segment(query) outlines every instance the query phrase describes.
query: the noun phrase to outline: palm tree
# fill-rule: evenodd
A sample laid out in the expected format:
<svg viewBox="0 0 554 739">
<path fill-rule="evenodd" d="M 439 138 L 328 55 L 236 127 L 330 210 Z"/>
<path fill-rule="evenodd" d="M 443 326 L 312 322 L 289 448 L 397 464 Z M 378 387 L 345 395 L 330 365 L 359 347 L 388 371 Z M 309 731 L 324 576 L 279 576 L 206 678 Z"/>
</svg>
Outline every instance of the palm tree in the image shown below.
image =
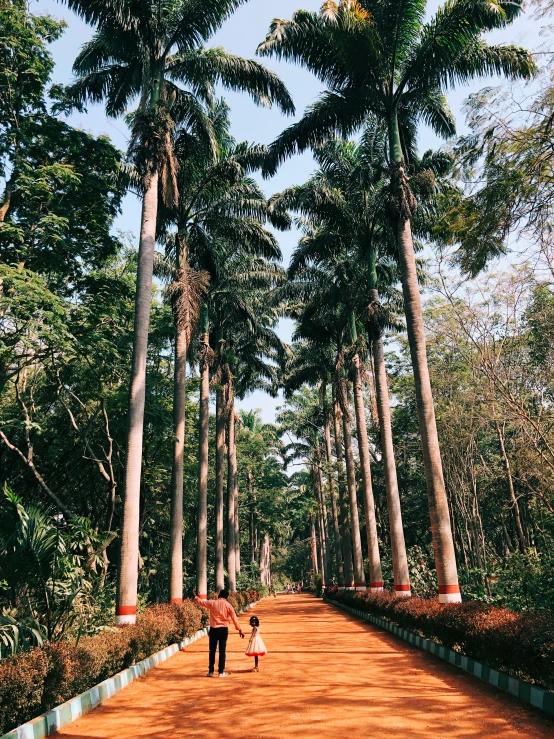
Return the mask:
<svg viewBox="0 0 554 739">
<path fill-rule="evenodd" d="M 265 41 L 258 48 L 258 54 L 288 59 L 309 69 L 329 88 L 306 112 L 301 120 L 282 133 L 272 145 L 265 172 L 271 174 L 286 157 L 321 143 L 335 134 L 349 136 L 362 126 L 370 114 L 385 122 L 388 132 L 391 169 L 391 214 L 397 242 L 409 342 L 412 360 L 440 600 L 448 603 L 461 599 L 427 360 L 424 328 L 412 234 L 412 221 L 417 204 L 409 184 L 409 168 L 417 121 L 423 119 L 441 136 L 452 136 L 455 131 L 455 125 L 443 92 L 454 84 L 494 73 L 502 74 L 511 79 L 529 79 L 537 69 L 530 55 L 521 48 L 507 45 L 491 46 L 481 38 L 484 32 L 505 27 L 522 12 L 522 0 L 449 0 L 429 22 L 425 23 L 426 0 L 326 0 L 319 14 L 299 10 L 290 21 L 274 20 Z"/>
<path fill-rule="evenodd" d="M 276 76 L 255 62 L 230 55 L 221 49 L 206 50 L 201 46 L 245 0 L 208 0 L 201 3 L 182 0 L 153 0 L 146 2 L 131 0 L 66 0 L 68 5 L 95 28 L 95 35 L 83 47 L 73 66 L 77 79 L 69 90 L 75 101 L 106 102 L 107 115 L 120 116 L 134 99 L 139 99 L 139 108 L 130 118 L 132 125 L 132 144 L 130 152 L 141 178 L 144 191 L 138 261 L 133 355 L 130 384 L 125 489 L 116 615 L 118 623 L 134 623 L 136 618 L 140 493 L 146 365 L 159 185 L 168 204 L 177 200 L 176 172 L 177 166 L 170 143 L 175 121 L 186 121 L 207 139 L 214 139 L 200 102 L 210 102 L 214 85 L 220 82 L 225 88 L 248 92 L 257 103 L 264 104 L 274 101 L 286 112 L 292 112 L 293 106 L 285 87 Z"/>
<path fill-rule="evenodd" d="M 349 314 L 350 332 L 352 343 L 351 366 L 363 486 L 371 586 L 375 591 L 383 588 L 372 487 L 369 448 L 363 403 L 361 361 L 357 348 L 364 351 L 357 338 L 356 314 L 366 319 L 368 341 L 373 358 L 381 444 L 384 467 L 392 553 L 395 590 L 398 595 L 410 595 L 408 566 L 405 546 L 390 417 L 390 405 L 382 339 L 383 328 L 387 325 L 400 328 L 393 317 L 399 303 L 397 292 L 391 286 L 397 278 L 395 241 L 386 212 L 388 171 L 386 156 L 386 138 L 383 126 L 374 121 L 366 126 L 359 143 L 331 140 L 313 151 L 320 168 L 312 178 L 303 185 L 292 187 L 272 198 L 272 206 L 284 207 L 300 213 L 317 228 L 312 236 L 303 239 L 294 255 L 291 267 L 292 273 L 297 273 L 310 263 L 330 266 L 348 262 L 350 271 L 361 273 L 367 269 L 367 287 L 363 282 L 358 286 L 349 285 L 342 296 L 352 309 Z M 441 173 L 433 159 L 426 155 L 418 168 L 428 173 L 431 168 Z M 379 279 L 385 284 L 387 305 L 381 305 L 378 289 Z"/>
<path fill-rule="evenodd" d="M 321 341 L 315 340 L 296 342 L 284 368 L 284 387 L 286 397 L 290 397 L 293 393 L 305 384 L 315 387 L 319 385 L 318 410 L 321 417 L 319 427 L 315 417 L 308 417 L 300 425 L 295 421 L 292 430 L 297 437 L 311 441 L 313 432 L 322 426 L 325 443 L 326 468 L 333 530 L 333 544 L 335 559 L 335 574 L 337 583 L 341 586 L 345 585 L 342 530 L 339 521 L 339 505 L 335 483 L 335 471 L 332 460 L 331 421 L 332 412 L 327 395 L 327 387 L 332 380 L 335 368 L 335 360 L 330 342 L 325 337 Z M 280 294 L 286 301 L 290 300 L 295 307 L 291 313 L 295 316 L 299 316 L 297 302 L 306 296 L 298 292 L 298 281 L 294 283 L 288 283 Z M 343 471 L 339 469 L 339 493 L 341 489 L 340 477 Z M 307 295 L 311 292 L 311 283 L 307 288 Z"/>
<path fill-rule="evenodd" d="M 237 553 L 240 549 L 238 518 L 238 479 L 236 445 L 236 422 L 235 399 L 256 388 L 261 388 L 275 394 L 277 390 L 277 369 L 265 360 L 269 358 L 275 361 L 285 350 L 273 329 L 278 316 L 267 306 L 267 292 L 278 282 L 283 280 L 284 274 L 275 262 L 280 259 L 280 251 L 274 236 L 260 225 L 249 236 L 246 230 L 240 243 L 220 244 L 218 253 L 212 252 L 214 259 L 211 269 L 210 301 L 213 332 L 219 345 L 215 380 L 221 392 L 221 422 L 227 425 L 227 585 L 230 590 L 235 590 L 238 560 Z M 249 207 L 262 219 L 268 212 L 267 202 L 261 197 L 257 204 L 252 197 Z M 273 218 L 274 225 L 286 227 L 289 222 L 285 219 Z M 216 510 L 216 521 L 222 518 Z M 222 566 L 216 562 L 216 570 Z M 216 542 L 221 534 L 217 531 Z M 216 469 L 216 480 L 220 479 Z"/>
<path fill-rule="evenodd" d="M 292 439 L 284 448 L 285 467 L 295 460 L 299 460 L 310 469 L 311 486 L 315 499 L 315 505 L 310 502 L 308 514 L 315 517 L 319 537 L 319 550 L 314 536 L 312 538 L 313 549 L 319 553 L 319 560 L 322 565 L 323 586 L 332 583 L 332 559 L 329 545 L 327 511 L 323 483 L 320 438 L 323 421 L 323 400 L 325 393 L 325 386 L 321 383 L 318 392 L 306 388 L 306 384 L 310 377 L 314 377 L 314 367 L 309 367 L 310 351 L 306 342 L 292 346 L 292 353 L 285 366 L 285 393 L 292 408 L 288 408 L 279 414 L 280 432 L 294 435 Z M 337 550 L 342 563 L 341 543 L 338 531 L 338 516 L 336 525 L 337 537 Z"/>
<path fill-rule="evenodd" d="M 271 253 L 276 246 L 273 238 L 263 228 L 261 222 L 267 218 L 267 202 L 260 188 L 247 174 L 259 167 L 266 149 L 262 147 L 236 143 L 230 135 L 229 109 L 223 101 L 217 101 L 207 111 L 217 141 L 217 153 L 215 157 L 185 129 L 177 132 L 173 148 L 180 163 L 178 182 L 181 192 L 180 201 L 170 207 L 159 204 L 159 231 L 165 232 L 166 254 L 166 271 L 172 281 L 168 289 L 171 299 L 177 336 L 176 341 L 174 400 L 176 437 L 172 482 L 172 522 L 170 600 L 178 602 L 182 597 L 182 559 L 180 552 L 182 546 L 183 440 L 178 424 L 183 424 L 186 393 L 184 370 L 178 377 L 177 368 L 186 366 L 186 356 L 201 304 L 203 304 L 208 327 L 206 292 L 210 278 L 217 279 L 215 264 L 232 244 L 238 253 L 258 254 Z M 206 524 L 208 467 L 209 369 L 213 359 L 208 329 L 201 331 L 199 360 L 201 368 L 199 475 L 199 548 L 197 593 L 205 594 L 207 586 Z M 216 447 L 216 500 L 222 501 L 224 432 L 222 389 L 218 387 L 216 413 L 219 423 Z M 221 585 L 223 566 L 219 556 L 216 560 L 217 579 Z M 277 226 L 287 227 L 283 217 L 276 214 L 272 219 Z M 222 533 L 218 527 L 215 545 L 222 547 Z M 222 509 L 218 506 L 216 510 L 216 521 L 221 521 Z"/>
</svg>

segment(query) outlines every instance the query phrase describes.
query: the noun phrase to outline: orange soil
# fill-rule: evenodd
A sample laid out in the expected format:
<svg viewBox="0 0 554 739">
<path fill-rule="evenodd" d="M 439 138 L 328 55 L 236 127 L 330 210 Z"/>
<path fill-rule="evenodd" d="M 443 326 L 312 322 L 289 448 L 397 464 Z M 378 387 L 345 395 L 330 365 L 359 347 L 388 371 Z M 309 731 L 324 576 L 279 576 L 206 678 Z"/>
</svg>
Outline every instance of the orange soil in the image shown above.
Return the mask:
<svg viewBox="0 0 554 739">
<path fill-rule="evenodd" d="M 269 654 L 260 660 L 260 673 L 252 673 L 253 659 L 243 655 L 248 640 L 241 641 L 233 629 L 228 642 L 227 679 L 206 679 L 208 638 L 203 638 L 129 686 L 93 712 L 58 733 L 72 739 L 112 739 L 204 737 L 230 739 L 330 738 L 349 739 L 375 737 L 397 738 L 494 737 L 537 739 L 554 737 L 554 721 L 496 689 L 374 627 L 364 623 L 308 595 L 267 598 L 254 610 L 260 619 L 260 630 Z M 238 618 L 247 632 L 249 612 Z"/>
</svg>

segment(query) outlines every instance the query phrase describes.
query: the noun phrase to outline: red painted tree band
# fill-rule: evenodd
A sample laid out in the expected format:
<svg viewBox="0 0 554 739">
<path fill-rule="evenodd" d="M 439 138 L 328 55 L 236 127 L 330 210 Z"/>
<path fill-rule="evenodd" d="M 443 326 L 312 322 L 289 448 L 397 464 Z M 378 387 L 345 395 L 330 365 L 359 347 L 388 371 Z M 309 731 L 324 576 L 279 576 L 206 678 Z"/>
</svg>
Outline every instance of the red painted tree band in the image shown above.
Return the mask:
<svg viewBox="0 0 554 739">
<path fill-rule="evenodd" d="M 439 586 L 439 594 L 443 595 L 446 594 L 455 594 L 460 593 L 460 590 L 459 585 L 446 585 L 444 586 Z"/>
<path fill-rule="evenodd" d="M 116 615 L 118 616 L 135 615 L 137 610 L 136 606 L 117 606 L 116 609 Z"/>
<path fill-rule="evenodd" d="M 396 592 L 397 591 L 402 592 L 406 592 L 411 590 L 411 588 L 410 584 L 395 584 L 394 588 Z"/>
<path fill-rule="evenodd" d="M 383 582 L 370 582 L 370 587 L 373 588 L 382 588 L 383 586 Z"/>
<path fill-rule="evenodd" d="M 175 603 L 173 604 L 181 605 L 183 601 L 183 599 L 181 598 L 171 598 L 170 601 L 170 603 Z"/>
<path fill-rule="evenodd" d="M 357 588 L 364 588 L 366 587 L 366 583 L 364 582 L 360 583 L 356 583 L 355 586 Z"/>
</svg>

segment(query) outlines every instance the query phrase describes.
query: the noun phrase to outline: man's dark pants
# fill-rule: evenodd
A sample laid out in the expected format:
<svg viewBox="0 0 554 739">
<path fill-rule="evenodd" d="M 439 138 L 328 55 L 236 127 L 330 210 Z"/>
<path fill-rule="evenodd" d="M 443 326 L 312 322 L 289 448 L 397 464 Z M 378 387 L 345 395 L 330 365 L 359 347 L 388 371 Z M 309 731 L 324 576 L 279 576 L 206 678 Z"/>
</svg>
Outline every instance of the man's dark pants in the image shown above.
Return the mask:
<svg viewBox="0 0 554 739">
<path fill-rule="evenodd" d="M 215 665 L 215 658 L 217 646 L 219 645 L 219 653 L 218 670 L 220 674 L 225 671 L 226 653 L 226 648 L 229 629 L 226 627 L 219 627 L 215 628 L 211 627 L 209 633 L 209 672 L 213 672 Z"/>
</svg>

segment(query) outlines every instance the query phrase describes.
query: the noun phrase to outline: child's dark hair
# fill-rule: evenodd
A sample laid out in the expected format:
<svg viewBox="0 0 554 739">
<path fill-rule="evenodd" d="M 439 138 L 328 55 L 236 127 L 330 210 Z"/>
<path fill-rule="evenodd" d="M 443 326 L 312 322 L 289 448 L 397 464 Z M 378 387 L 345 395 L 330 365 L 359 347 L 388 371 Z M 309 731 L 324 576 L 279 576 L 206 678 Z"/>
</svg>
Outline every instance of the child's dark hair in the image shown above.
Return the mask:
<svg viewBox="0 0 554 739">
<path fill-rule="evenodd" d="M 250 625 L 251 626 L 255 627 L 259 627 L 260 622 L 257 616 L 251 616 L 249 621 Z"/>
</svg>

